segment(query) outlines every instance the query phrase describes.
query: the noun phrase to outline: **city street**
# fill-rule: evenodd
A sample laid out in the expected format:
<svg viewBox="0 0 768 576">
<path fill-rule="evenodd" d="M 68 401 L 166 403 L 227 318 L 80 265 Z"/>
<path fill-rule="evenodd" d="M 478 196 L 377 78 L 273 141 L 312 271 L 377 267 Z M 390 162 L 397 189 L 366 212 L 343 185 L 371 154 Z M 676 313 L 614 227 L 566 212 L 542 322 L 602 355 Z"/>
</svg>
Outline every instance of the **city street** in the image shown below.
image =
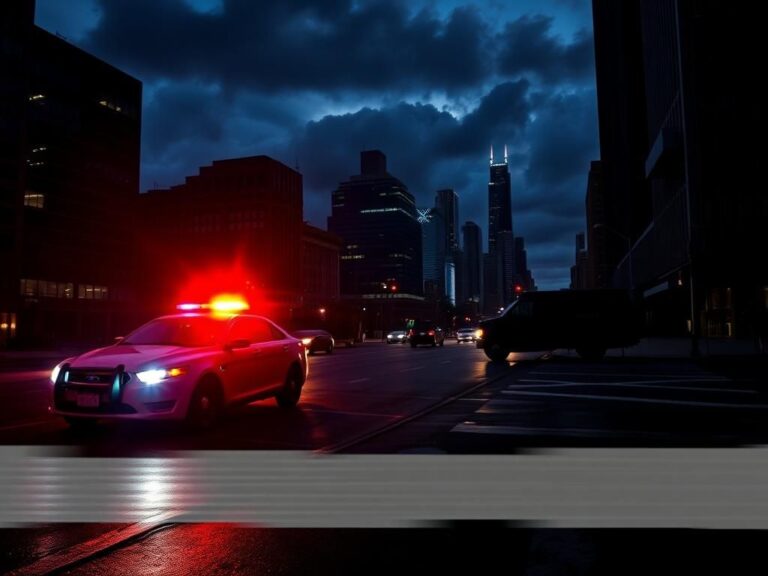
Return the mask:
<svg viewBox="0 0 768 576">
<path fill-rule="evenodd" d="M 39 365 L 0 373 L 5 420 L 0 430 L 2 445 L 65 447 L 78 457 L 152 458 L 153 466 L 165 461 L 170 471 L 186 451 L 308 451 L 366 454 L 515 454 L 521 449 L 556 447 L 732 447 L 764 444 L 768 431 L 768 402 L 758 374 L 711 372 L 688 360 L 611 357 L 600 363 L 586 363 L 563 353 L 511 355 L 509 364 L 489 363 L 481 350 L 449 340 L 443 348 L 418 348 L 374 342 L 311 357 L 311 376 L 297 411 L 283 411 L 271 399 L 235 409 L 214 431 L 193 434 L 171 424 L 107 423 L 87 435 L 71 432 L 62 420 L 46 415 L 48 385 L 45 371 Z M 54 551 L 89 559 L 94 540 L 117 551 L 82 565 L 75 573 L 114 573 L 117 563 L 126 571 L 137 571 L 146 562 L 160 569 L 205 561 L 206 571 L 222 565 L 222 573 L 237 573 L 237 567 L 301 570 L 307 567 L 292 554 L 295 549 L 310 549 L 321 564 L 339 562 L 356 570 L 380 552 L 381 531 L 292 531 L 258 530 L 225 525 L 176 524 L 159 520 L 138 531 L 125 524 L 78 524 L 3 530 L 3 538 L 13 552 L 2 568 L 9 569 L 44 561 Z M 580 563 L 591 562 L 582 545 L 585 537 L 604 559 L 607 534 L 570 531 L 549 533 L 535 530 L 498 531 L 496 523 L 489 528 L 493 534 L 502 533 L 524 552 L 554 541 L 567 557 L 571 548 Z M 399 550 L 416 545 L 421 551 L 450 544 L 456 537 L 454 531 L 410 530 L 388 532 L 385 541 Z M 194 541 L 194 554 L 182 562 L 172 551 L 187 554 L 182 543 Z M 356 549 L 328 557 L 326 546 Z M 400 557 L 394 555 L 382 565 L 394 566 Z M 610 545 L 629 546 L 630 539 Z"/>
</svg>

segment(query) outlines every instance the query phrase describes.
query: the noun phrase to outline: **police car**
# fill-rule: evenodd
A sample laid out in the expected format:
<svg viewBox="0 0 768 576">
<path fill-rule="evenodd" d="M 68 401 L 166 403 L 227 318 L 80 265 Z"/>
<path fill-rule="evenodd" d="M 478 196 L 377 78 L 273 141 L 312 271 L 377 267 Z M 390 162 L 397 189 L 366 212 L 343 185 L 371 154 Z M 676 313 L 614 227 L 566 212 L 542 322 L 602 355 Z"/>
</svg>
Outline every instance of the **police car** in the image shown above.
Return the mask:
<svg viewBox="0 0 768 576">
<path fill-rule="evenodd" d="M 114 344 L 65 360 L 54 368 L 51 375 L 53 389 L 51 411 L 62 416 L 74 427 L 89 424 L 101 419 L 150 420 L 185 420 L 196 428 L 207 428 L 213 425 L 226 406 L 275 396 L 279 407 L 293 407 L 298 403 L 308 372 L 307 350 L 301 341 L 267 318 L 242 312 L 248 307 L 245 303 L 220 300 L 207 305 L 188 304 L 179 306 L 182 312 L 151 320 Z"/>
</svg>

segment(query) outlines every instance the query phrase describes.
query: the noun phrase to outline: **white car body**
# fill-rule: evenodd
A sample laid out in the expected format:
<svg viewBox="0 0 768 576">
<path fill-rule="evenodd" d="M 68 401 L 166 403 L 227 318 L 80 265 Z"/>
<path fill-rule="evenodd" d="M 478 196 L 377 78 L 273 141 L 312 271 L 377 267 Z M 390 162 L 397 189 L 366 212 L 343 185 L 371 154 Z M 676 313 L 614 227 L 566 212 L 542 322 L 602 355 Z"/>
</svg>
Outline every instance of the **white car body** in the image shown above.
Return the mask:
<svg viewBox="0 0 768 576">
<path fill-rule="evenodd" d="M 307 352 L 300 341 L 266 318 L 242 314 L 215 317 L 207 314 L 191 313 L 160 317 L 147 323 L 114 345 L 94 350 L 64 361 L 54 369 L 51 411 L 72 420 L 105 419 L 150 420 L 180 420 L 189 416 L 191 399 L 202 381 L 217 389 L 216 398 L 222 406 L 279 395 L 286 388 L 288 375 L 295 375 L 298 382 L 296 402 L 308 373 Z M 159 333 L 166 327 L 191 327 L 188 331 L 200 328 L 206 342 L 144 342 L 146 334 Z"/>
<path fill-rule="evenodd" d="M 476 328 L 463 328 L 458 330 L 456 338 L 458 343 L 469 342 L 474 342 L 476 339 Z"/>
</svg>

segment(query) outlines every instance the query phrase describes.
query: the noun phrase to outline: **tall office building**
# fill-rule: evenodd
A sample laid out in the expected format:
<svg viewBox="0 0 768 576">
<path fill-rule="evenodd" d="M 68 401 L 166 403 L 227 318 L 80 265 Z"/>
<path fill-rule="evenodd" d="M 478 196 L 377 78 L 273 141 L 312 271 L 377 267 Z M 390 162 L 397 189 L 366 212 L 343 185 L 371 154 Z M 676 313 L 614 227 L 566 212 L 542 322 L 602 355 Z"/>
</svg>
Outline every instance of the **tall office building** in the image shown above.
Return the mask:
<svg viewBox="0 0 768 576">
<path fill-rule="evenodd" d="M 198 174 L 187 177 L 184 183 L 167 189 L 150 190 L 139 198 L 146 236 L 136 247 L 144 250 L 144 260 L 152 270 L 145 288 L 153 294 L 152 300 L 160 305 L 172 303 L 175 297 L 209 298 L 217 292 L 241 292 L 254 301 L 251 306 L 258 312 L 283 318 L 292 306 L 296 306 L 304 295 L 304 279 L 302 275 L 302 238 L 308 232 L 303 224 L 302 174 L 265 155 L 213 161 L 212 165 L 201 167 Z M 215 277 L 222 270 L 232 270 L 224 277 Z"/>
<path fill-rule="evenodd" d="M 593 0 L 602 179 L 600 232 L 605 244 L 605 267 L 612 272 L 612 285 L 633 288 L 644 303 L 651 330 L 657 333 L 717 337 L 753 337 L 764 331 L 768 309 L 768 269 L 755 251 L 768 244 L 768 199 L 755 183 L 764 180 L 762 147 L 752 144 L 755 135 L 764 133 L 764 105 L 760 83 L 762 23 L 742 8 L 726 1 L 692 2 L 677 0 Z M 742 263 L 748 254 L 757 254 L 749 266 Z"/>
<path fill-rule="evenodd" d="M 387 171 L 386 156 L 379 150 L 361 151 L 361 173 L 340 184 L 332 195 L 332 213 L 328 220 L 328 229 L 343 239 L 341 255 L 341 294 L 355 295 L 381 293 L 384 286 L 395 286 L 400 294 L 422 295 L 422 237 L 413 195 L 408 190 L 406 185 Z"/>
<path fill-rule="evenodd" d="M 493 146 L 490 151 L 490 177 L 488 187 L 488 208 L 489 212 L 488 237 L 488 253 L 495 253 L 498 249 L 497 243 L 499 232 L 512 232 L 511 181 L 508 164 L 507 148 L 505 145 L 503 162 L 494 162 Z"/>
<path fill-rule="evenodd" d="M 482 308 L 485 314 L 494 314 L 516 297 L 515 287 L 519 285 L 523 290 L 533 290 L 535 287 L 531 273 L 527 268 L 523 239 L 515 237 L 513 232 L 511 198 L 511 179 L 509 171 L 507 149 L 505 145 L 503 162 L 494 162 L 493 146 L 490 153 L 490 178 L 488 188 L 489 232 L 488 241 L 488 252 L 483 259 L 483 287 Z"/>
<path fill-rule="evenodd" d="M 482 236 L 480 227 L 474 222 L 468 220 L 462 228 L 463 238 L 463 273 L 462 278 L 464 299 L 473 301 L 479 303 L 482 292 Z"/>
<path fill-rule="evenodd" d="M 421 211 L 425 216 L 422 223 L 423 252 L 425 292 L 437 298 L 445 297 L 455 305 L 457 296 L 457 269 L 460 269 L 459 260 L 460 256 L 459 243 L 458 194 L 452 189 L 443 189 L 436 192 L 433 208 Z"/>
<path fill-rule="evenodd" d="M 35 1 L 0 2 L 0 211 L 0 260 L 4 265 L 0 280 L 0 348 L 14 342 L 20 345 L 58 345 L 64 343 L 104 342 L 133 325 L 136 273 L 133 252 L 134 213 L 139 184 L 139 170 L 142 82 L 34 25 Z"/>
</svg>

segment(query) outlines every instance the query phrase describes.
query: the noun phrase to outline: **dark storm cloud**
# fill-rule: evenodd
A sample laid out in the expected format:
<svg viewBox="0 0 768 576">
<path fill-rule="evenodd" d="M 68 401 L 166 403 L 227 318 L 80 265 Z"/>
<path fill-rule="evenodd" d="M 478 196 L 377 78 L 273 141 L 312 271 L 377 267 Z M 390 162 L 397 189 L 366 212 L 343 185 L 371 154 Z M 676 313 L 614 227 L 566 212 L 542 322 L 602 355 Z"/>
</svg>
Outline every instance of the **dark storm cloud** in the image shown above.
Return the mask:
<svg viewBox="0 0 768 576">
<path fill-rule="evenodd" d="M 163 154 L 169 143 L 191 140 L 204 140 L 214 145 L 222 139 L 222 124 L 221 119 L 224 106 L 216 102 L 225 100 L 216 86 L 184 83 L 158 88 L 151 101 L 145 104 L 144 119 L 144 152 L 149 155 Z"/>
<path fill-rule="evenodd" d="M 583 227 L 586 173 L 598 153 L 591 34 L 583 32 L 564 38 L 550 16 L 524 16 L 507 23 L 486 21 L 489 15 L 474 8 L 434 11 L 413 6 L 404 1 L 310 0 L 265 1 L 223 0 L 221 11 L 195 12 L 182 0 L 98 0 L 99 24 L 83 36 L 80 46 L 144 81 L 145 90 L 142 159 L 142 188 L 174 185 L 214 160 L 265 153 L 292 167 L 298 165 L 304 176 L 305 218 L 324 228 L 332 191 L 342 181 L 359 172 L 359 151 L 378 147 L 387 154 L 390 172 L 405 182 L 421 206 L 432 205 L 436 189 L 452 187 L 460 194 L 461 221 L 473 220 L 481 226 L 487 248 L 488 147 L 493 144 L 498 158 L 509 145 L 515 232 L 526 237 L 530 266 L 542 287 L 567 286 L 575 233 Z"/>
<path fill-rule="evenodd" d="M 575 176 L 582 177 L 589 166 L 590 160 L 594 159 L 598 153 L 596 146 L 596 95 L 593 89 L 542 96 L 542 102 L 536 107 L 536 119 L 529 132 L 529 140 L 531 148 L 531 156 L 526 175 L 529 184 L 545 189 L 557 187 Z"/>
<path fill-rule="evenodd" d="M 538 15 L 524 16 L 507 24 L 503 32 L 498 38 L 502 48 L 498 56 L 498 65 L 501 73 L 513 75 L 528 73 L 533 74 L 546 81 L 560 83 L 567 81 L 578 81 L 591 80 L 594 68 L 594 51 L 592 34 L 585 31 L 578 32 L 572 43 L 563 43 L 560 38 L 551 35 L 553 17 Z"/>
<path fill-rule="evenodd" d="M 495 143 L 502 146 L 506 143 L 511 143 L 519 138 L 527 122 L 531 111 L 527 96 L 530 85 L 525 79 L 513 82 L 505 82 L 494 87 L 480 102 L 477 108 L 464 117 L 461 124 L 462 129 L 453 134 L 453 138 L 446 138 L 440 142 L 440 149 L 443 154 L 454 156 L 474 153 L 482 149 L 487 150 L 490 144 Z"/>
<path fill-rule="evenodd" d="M 326 117 L 316 122 L 310 122 L 296 143 L 309 193 L 324 194 L 330 203 L 329 193 L 341 180 L 359 172 L 359 150 L 380 149 L 387 154 L 390 172 L 404 181 L 421 205 L 431 204 L 435 190 L 442 187 L 476 188 L 477 184 L 470 175 L 473 171 L 487 167 L 488 146 L 495 141 L 500 154 L 504 143 L 513 143 L 521 140 L 531 111 L 527 100 L 528 84 L 524 81 L 499 85 L 484 97 L 476 110 L 460 120 L 447 112 L 438 110 L 432 105 L 401 103 L 395 106 L 379 109 L 364 108 L 356 113 Z M 487 177 L 484 173 L 479 181 L 486 185 Z"/>
<path fill-rule="evenodd" d="M 263 89 L 361 89 L 412 90 L 422 88 L 451 90 L 477 84 L 488 75 L 487 31 L 485 24 L 472 8 L 456 8 L 445 21 L 424 9 L 411 18 L 405 3 L 384 1 L 358 4 L 345 0 L 318 2 L 311 0 L 254 2 L 250 0 L 225 0 L 222 12 L 202 14 L 192 10 L 180 0 L 157 1 L 153 0 L 101 0 L 101 25 L 87 38 L 85 48 L 139 75 L 144 79 L 196 77 L 220 83 L 224 88 L 251 87 Z"/>
</svg>

